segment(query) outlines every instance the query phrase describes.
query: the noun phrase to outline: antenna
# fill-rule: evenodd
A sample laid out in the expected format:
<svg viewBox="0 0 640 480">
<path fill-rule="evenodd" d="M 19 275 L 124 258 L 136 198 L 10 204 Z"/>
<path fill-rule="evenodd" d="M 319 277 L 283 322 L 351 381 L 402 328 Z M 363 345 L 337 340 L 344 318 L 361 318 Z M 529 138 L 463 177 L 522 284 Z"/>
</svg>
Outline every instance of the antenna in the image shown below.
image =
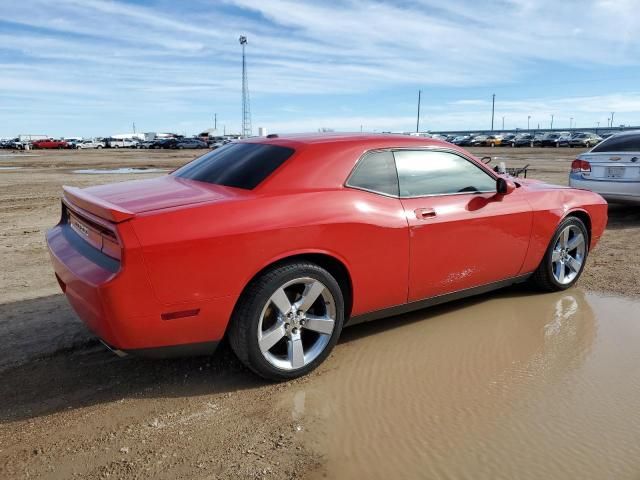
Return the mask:
<svg viewBox="0 0 640 480">
<path fill-rule="evenodd" d="M 247 42 L 247 37 L 243 35 L 239 37 L 239 42 L 242 48 L 242 137 L 248 137 L 252 135 L 250 104 L 247 73 L 246 66 L 246 58 L 245 49 Z"/>
</svg>

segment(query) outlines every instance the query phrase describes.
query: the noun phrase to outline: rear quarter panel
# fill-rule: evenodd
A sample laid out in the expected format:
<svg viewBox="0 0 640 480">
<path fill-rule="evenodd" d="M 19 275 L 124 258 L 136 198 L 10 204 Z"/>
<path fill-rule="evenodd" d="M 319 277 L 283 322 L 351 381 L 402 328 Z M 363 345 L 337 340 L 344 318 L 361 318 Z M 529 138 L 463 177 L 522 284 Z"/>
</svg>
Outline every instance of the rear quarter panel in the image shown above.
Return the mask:
<svg viewBox="0 0 640 480">
<path fill-rule="evenodd" d="M 308 253 L 323 253 L 333 256 L 346 266 L 350 274 L 354 294 L 352 314 L 356 314 L 404 303 L 407 297 L 408 253 L 408 231 L 406 219 L 399 200 L 351 189 L 338 188 L 331 190 L 293 192 L 285 195 L 256 196 L 232 202 L 185 207 L 136 217 L 133 224 L 140 242 L 153 288 L 159 300 L 166 304 L 193 302 L 229 296 L 238 297 L 251 278 L 268 265 L 287 256 Z"/>
</svg>

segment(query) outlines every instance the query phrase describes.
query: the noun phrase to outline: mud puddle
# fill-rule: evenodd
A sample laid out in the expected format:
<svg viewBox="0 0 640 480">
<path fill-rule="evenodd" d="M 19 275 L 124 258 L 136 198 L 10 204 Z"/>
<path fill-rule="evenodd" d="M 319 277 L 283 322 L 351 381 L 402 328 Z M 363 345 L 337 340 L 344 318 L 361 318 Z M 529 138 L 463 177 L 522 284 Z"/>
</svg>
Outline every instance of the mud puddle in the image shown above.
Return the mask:
<svg viewBox="0 0 640 480">
<path fill-rule="evenodd" d="M 557 294 L 504 293 L 346 329 L 322 376 L 287 393 L 282 399 L 311 447 L 325 456 L 325 469 L 312 473 L 309 478 L 355 479 L 458 478 L 490 479 L 499 478 L 537 479 L 640 478 L 640 301 L 602 296 L 574 289 Z"/>
</svg>

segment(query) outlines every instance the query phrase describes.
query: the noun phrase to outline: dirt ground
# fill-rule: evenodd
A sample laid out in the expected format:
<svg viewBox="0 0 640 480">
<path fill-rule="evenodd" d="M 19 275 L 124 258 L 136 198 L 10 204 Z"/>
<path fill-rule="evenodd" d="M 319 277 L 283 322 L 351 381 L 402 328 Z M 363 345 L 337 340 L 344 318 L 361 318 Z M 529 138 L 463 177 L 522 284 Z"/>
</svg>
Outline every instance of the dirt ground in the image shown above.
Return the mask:
<svg viewBox="0 0 640 480">
<path fill-rule="evenodd" d="M 81 325 L 60 293 L 50 266 L 44 242 L 44 232 L 59 220 L 61 185 L 85 186 L 156 176 L 152 174 L 78 174 L 74 170 L 134 167 L 172 170 L 200 154 L 195 152 L 129 150 L 0 152 L 0 431 L 0 478 L 303 478 L 308 472 L 322 470 L 323 458 L 289 403 L 278 400 L 305 386 L 311 388 L 319 378 L 333 373 L 325 366 L 302 380 L 276 385 L 263 382 L 241 367 L 224 344 L 214 356 L 182 360 L 153 361 L 133 358 L 121 359 L 106 351 Z M 608 229 L 590 258 L 579 285 L 585 290 L 637 297 L 640 293 L 640 257 L 636 252 L 640 241 L 640 207 L 610 206 Z M 570 163 L 579 151 L 570 149 L 474 149 L 477 156 L 490 155 L 512 167 L 530 165 L 529 176 L 565 186 Z M 348 346 L 342 343 L 335 349 L 333 365 L 338 364 Z"/>
</svg>

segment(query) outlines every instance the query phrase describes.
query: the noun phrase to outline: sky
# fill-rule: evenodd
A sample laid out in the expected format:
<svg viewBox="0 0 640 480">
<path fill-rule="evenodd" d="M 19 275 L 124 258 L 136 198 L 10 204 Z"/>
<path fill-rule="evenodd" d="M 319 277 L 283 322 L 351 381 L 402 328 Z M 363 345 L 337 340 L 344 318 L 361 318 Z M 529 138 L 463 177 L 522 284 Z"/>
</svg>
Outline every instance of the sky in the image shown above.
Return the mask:
<svg viewBox="0 0 640 480">
<path fill-rule="evenodd" d="M 114 1 L 98 0 L 1 0 L 0 5 L 0 138 L 30 133 L 54 136 L 104 136 L 132 131 L 134 121 L 137 131 L 169 131 L 191 135 L 213 126 L 215 114 L 219 131 L 239 133 L 241 124 L 241 49 L 237 37 L 248 36 L 247 58 L 253 129 L 263 126 L 270 132 L 305 132 L 326 128 L 342 131 L 415 131 L 418 89 L 422 91 L 420 131 L 490 129 L 492 94 L 496 95 L 494 128 L 541 128 L 549 128 L 552 114 L 555 128 L 606 126 L 613 111 L 615 124 L 640 125 L 640 0 L 429 0 L 403 1 L 183 0 Z"/>
</svg>

